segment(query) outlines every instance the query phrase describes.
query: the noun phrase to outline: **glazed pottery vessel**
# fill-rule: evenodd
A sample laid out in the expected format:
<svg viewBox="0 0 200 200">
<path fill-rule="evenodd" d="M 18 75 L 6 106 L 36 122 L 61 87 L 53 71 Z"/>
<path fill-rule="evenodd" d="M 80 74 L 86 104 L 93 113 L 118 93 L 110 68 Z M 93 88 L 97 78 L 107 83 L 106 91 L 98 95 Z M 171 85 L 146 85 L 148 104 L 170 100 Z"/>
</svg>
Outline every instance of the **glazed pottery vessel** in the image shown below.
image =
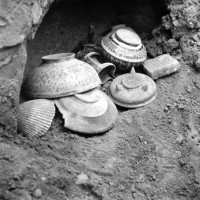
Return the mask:
<svg viewBox="0 0 200 200">
<path fill-rule="evenodd" d="M 50 127 L 52 122 L 55 115 L 55 108 L 53 100 L 41 99 L 38 99 L 34 100 L 28 101 L 19 105 L 18 112 L 18 128 L 19 132 L 27 136 L 34 137 L 38 137 L 43 135 L 47 132 Z"/>
<path fill-rule="evenodd" d="M 157 94 L 156 85 L 154 81 L 149 77 L 143 74 L 139 73 L 135 73 L 134 68 L 133 69 L 130 73 L 124 74 L 120 76 L 113 80 L 108 91 L 108 93 L 112 100 L 118 105 L 123 107 L 132 108 L 140 107 L 146 105 L 154 100 Z"/>
<path fill-rule="evenodd" d="M 24 82 L 22 89 L 24 94 L 29 97 L 34 98 L 54 98 L 72 95 L 90 90 L 100 85 L 101 81 L 97 73 L 93 67 L 86 63 L 75 58 L 75 53 L 61 53 L 59 54 L 50 55 L 42 57 L 42 64 L 34 69 L 27 76 Z"/>
<path fill-rule="evenodd" d="M 92 52 L 88 53 L 85 57 L 85 61 L 90 64 L 90 65 L 94 67 L 94 68 L 97 72 L 101 80 L 101 84 L 103 85 L 104 84 L 110 80 L 111 80 L 115 77 L 114 73 L 115 75 L 116 68 L 114 64 L 108 62 L 104 63 L 100 63 L 100 60 L 99 62 L 98 57 L 100 57 L 100 54 L 96 52 Z"/>
<path fill-rule="evenodd" d="M 58 99 L 54 100 L 56 105 L 63 116 L 65 122 L 64 125 L 67 128 L 76 132 L 88 134 L 94 134 L 101 133 L 107 131 L 113 127 L 117 116 L 118 112 L 116 107 L 110 98 L 104 93 L 97 89 L 95 89 L 88 92 Z"/>
<path fill-rule="evenodd" d="M 146 49 L 142 43 L 140 38 L 134 30 L 129 27 L 127 27 L 124 25 L 120 25 L 118 26 L 113 27 L 112 31 L 104 37 L 102 39 L 101 43 L 103 50 L 103 54 L 105 55 L 108 60 L 115 64 L 117 68 L 124 70 L 131 69 L 131 68 L 140 64 L 147 59 L 147 54 Z"/>
</svg>

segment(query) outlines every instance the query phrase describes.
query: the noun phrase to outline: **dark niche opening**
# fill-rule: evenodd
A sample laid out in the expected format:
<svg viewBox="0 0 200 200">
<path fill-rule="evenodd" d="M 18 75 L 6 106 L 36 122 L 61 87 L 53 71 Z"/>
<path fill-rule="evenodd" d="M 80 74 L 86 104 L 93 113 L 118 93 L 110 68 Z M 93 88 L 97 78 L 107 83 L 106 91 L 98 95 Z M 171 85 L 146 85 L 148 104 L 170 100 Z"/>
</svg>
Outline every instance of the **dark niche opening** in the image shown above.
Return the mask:
<svg viewBox="0 0 200 200">
<path fill-rule="evenodd" d="M 54 2 L 45 16 L 41 24 L 36 33 L 34 40 L 28 42 L 27 49 L 28 47 L 28 55 L 27 66 L 25 70 L 25 76 L 30 70 L 32 68 L 40 64 L 40 58 L 45 55 L 62 52 L 70 52 L 82 41 L 86 39 L 89 25 L 93 25 L 95 29 L 96 37 L 100 36 L 108 30 L 111 26 L 123 23 L 131 27 L 140 35 L 144 33 L 150 36 L 153 29 L 161 23 L 161 18 L 168 13 L 167 7 L 164 0 L 93 0 L 59 0 Z"/>
</svg>

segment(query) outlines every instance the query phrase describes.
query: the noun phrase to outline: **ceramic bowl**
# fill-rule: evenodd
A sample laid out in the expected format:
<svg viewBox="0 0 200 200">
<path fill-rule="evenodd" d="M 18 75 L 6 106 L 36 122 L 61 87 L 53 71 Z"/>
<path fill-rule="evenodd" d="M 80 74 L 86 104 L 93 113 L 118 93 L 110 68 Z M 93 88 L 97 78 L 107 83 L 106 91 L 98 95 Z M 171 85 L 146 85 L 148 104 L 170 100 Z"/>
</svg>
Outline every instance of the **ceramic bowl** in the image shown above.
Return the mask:
<svg viewBox="0 0 200 200">
<path fill-rule="evenodd" d="M 59 110 L 62 114 L 65 122 L 64 125 L 67 128 L 76 132 L 88 134 L 94 134 L 101 133 L 107 131 L 113 127 L 117 116 L 118 112 L 116 107 L 110 98 L 104 93 L 97 89 L 95 89 L 88 92 L 58 99 L 55 100 L 55 103 Z"/>
<path fill-rule="evenodd" d="M 101 81 L 97 73 L 93 67 L 85 62 L 79 60 L 75 58 L 75 53 L 59 53 L 61 54 L 56 54 L 42 57 L 42 64 L 31 71 L 27 76 L 23 84 L 22 90 L 25 95 L 32 98 L 55 98 L 72 95 L 90 90 L 100 85 Z"/>
</svg>

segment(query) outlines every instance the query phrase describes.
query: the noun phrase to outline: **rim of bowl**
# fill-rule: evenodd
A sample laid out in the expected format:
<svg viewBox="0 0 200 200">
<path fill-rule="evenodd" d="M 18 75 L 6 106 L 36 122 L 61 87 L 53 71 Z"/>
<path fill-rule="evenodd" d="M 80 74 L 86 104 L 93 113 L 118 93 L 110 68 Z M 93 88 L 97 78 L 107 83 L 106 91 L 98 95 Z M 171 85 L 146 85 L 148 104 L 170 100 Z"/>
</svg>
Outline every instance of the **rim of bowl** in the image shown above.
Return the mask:
<svg viewBox="0 0 200 200">
<path fill-rule="evenodd" d="M 68 60 L 69 60 L 75 57 L 75 53 L 59 53 L 55 54 L 43 56 L 41 59 L 42 59 L 42 61 L 46 62 L 53 61 Z"/>
</svg>

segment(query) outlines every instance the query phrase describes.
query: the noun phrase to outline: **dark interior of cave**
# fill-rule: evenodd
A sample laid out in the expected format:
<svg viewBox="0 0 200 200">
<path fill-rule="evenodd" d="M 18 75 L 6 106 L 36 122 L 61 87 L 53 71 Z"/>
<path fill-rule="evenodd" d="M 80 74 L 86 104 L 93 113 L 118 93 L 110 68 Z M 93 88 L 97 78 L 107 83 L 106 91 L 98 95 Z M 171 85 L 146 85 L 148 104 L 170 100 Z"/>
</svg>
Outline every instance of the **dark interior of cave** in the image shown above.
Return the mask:
<svg viewBox="0 0 200 200">
<path fill-rule="evenodd" d="M 142 37 L 144 35 L 150 38 L 152 30 L 160 24 L 161 24 L 161 18 L 168 13 L 167 7 L 164 0 L 88 0 L 70 0 L 66 1 L 62 0 L 58 0 L 53 3 L 43 19 L 43 20 L 39 27 L 33 40 L 29 41 L 27 45 L 28 53 L 28 58 L 25 72 L 25 76 L 30 70 L 32 68 L 39 65 L 41 61 L 40 58 L 45 55 L 62 52 L 69 52 L 76 48 L 80 41 L 84 41 L 87 37 L 88 29 L 89 25 L 94 25 L 95 35 L 96 39 L 106 33 L 113 25 L 124 24 L 131 27 Z"/>
</svg>

